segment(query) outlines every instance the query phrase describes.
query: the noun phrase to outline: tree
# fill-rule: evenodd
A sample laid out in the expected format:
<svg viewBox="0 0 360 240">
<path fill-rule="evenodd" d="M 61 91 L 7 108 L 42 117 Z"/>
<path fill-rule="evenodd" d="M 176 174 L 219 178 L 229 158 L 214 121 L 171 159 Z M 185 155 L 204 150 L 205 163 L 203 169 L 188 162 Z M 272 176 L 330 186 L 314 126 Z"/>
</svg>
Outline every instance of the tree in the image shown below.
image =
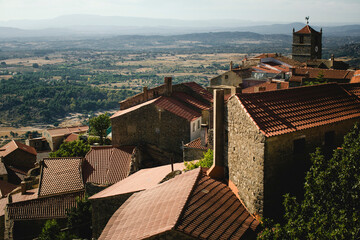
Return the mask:
<svg viewBox="0 0 360 240">
<path fill-rule="evenodd" d="M 106 135 L 106 131 L 110 126 L 111 122 L 108 113 L 104 113 L 106 114 L 102 114 L 96 117 L 94 117 L 89 120 L 90 130 L 92 133 L 100 137 L 100 145 L 103 145 L 104 143 L 104 138 Z"/>
<path fill-rule="evenodd" d="M 37 63 L 33 63 L 32 67 L 33 65 L 33 68 L 39 68 L 39 64 Z"/>
<path fill-rule="evenodd" d="M 90 151 L 90 145 L 86 142 L 84 142 L 80 140 L 74 140 L 76 141 L 66 142 L 62 143 L 57 151 L 50 153 L 50 157 L 83 157 L 87 154 L 86 153 Z"/>
<path fill-rule="evenodd" d="M 71 235 L 67 232 L 61 232 L 60 226 L 59 225 L 55 219 L 51 219 L 53 220 L 47 220 L 38 238 L 40 240 L 65 240 L 78 238 L 74 235 Z"/>
<path fill-rule="evenodd" d="M 67 210 L 67 226 L 70 232 L 71 233 L 84 239 L 91 239 L 92 234 L 91 227 L 92 212 L 91 205 L 90 201 L 89 201 L 87 196 L 84 197 L 86 198 L 81 199 L 77 198 L 77 206 Z"/>
<path fill-rule="evenodd" d="M 273 225 L 270 221 L 265 221 L 264 227 L 264 231 L 260 234 L 259 239 L 360 239 L 360 127 L 357 123 L 352 130 L 344 137 L 344 142 L 341 148 L 335 150 L 330 160 L 326 160 L 318 148 L 311 156 L 313 163 L 312 167 L 307 173 L 305 180 L 304 191 L 305 189 L 304 200 L 298 202 L 296 198 L 289 195 L 285 195 L 284 207 L 285 206 L 284 224 L 279 224 Z"/>
<path fill-rule="evenodd" d="M 213 164 L 213 151 L 212 149 L 208 149 L 208 150 L 205 154 L 204 152 L 204 157 L 197 162 L 195 163 L 189 162 L 185 162 L 185 171 L 191 170 L 196 168 L 201 167 L 210 168 Z"/>
</svg>

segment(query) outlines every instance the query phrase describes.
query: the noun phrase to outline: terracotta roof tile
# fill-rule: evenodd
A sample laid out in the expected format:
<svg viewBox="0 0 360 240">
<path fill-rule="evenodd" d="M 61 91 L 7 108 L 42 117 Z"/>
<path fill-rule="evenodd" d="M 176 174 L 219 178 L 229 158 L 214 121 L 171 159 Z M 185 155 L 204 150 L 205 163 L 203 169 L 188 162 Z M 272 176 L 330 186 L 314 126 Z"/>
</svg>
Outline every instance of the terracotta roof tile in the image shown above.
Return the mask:
<svg viewBox="0 0 360 240">
<path fill-rule="evenodd" d="M 0 180 L 0 185 L 1 197 L 3 197 L 7 196 L 7 194 L 14 190 L 14 189 L 18 187 L 18 185 L 13 184 L 6 181 Z"/>
<path fill-rule="evenodd" d="M 99 239 L 141 239 L 159 234 L 165 232 L 174 228 L 177 221 L 199 175 L 201 169 L 197 169 L 180 175 L 162 184 L 142 192 L 133 194 L 114 214 L 110 219 L 102 233 Z"/>
<path fill-rule="evenodd" d="M 192 148 L 204 150 L 210 149 L 208 147 L 204 146 L 201 145 L 201 138 L 198 138 L 184 145 L 184 146 L 188 148 Z"/>
<path fill-rule="evenodd" d="M 31 147 L 14 140 L 12 140 L 12 141 L 0 148 L 0 157 L 4 157 L 16 150 L 19 149 L 23 151 L 27 152 L 36 156 L 37 154 L 35 148 Z"/>
<path fill-rule="evenodd" d="M 204 103 L 187 94 L 183 92 L 175 92 L 171 95 L 180 101 L 184 103 L 186 103 L 198 109 L 204 110 L 209 108 L 212 105 Z"/>
<path fill-rule="evenodd" d="M 64 141 L 66 142 L 70 142 L 78 140 L 79 134 L 73 133 L 72 133 L 67 137 L 66 138 Z"/>
<path fill-rule="evenodd" d="M 154 104 L 156 104 L 155 105 L 168 111 L 172 113 L 189 121 L 192 121 L 200 117 L 201 117 L 201 113 L 197 112 L 194 110 L 188 107 L 184 104 L 181 102 L 174 99 L 175 98 L 161 96 Z"/>
<path fill-rule="evenodd" d="M 350 94 L 337 84 L 324 84 L 306 87 L 301 87 L 275 91 L 247 94 L 240 94 L 236 95 L 240 103 L 259 129 L 267 136 L 273 136 L 286 133 L 336 122 L 348 119 L 360 117 L 360 102 L 358 98 Z"/>
<path fill-rule="evenodd" d="M 354 73 L 354 74 L 350 82 L 351 83 L 360 83 L 360 70 L 356 70 Z"/>
<path fill-rule="evenodd" d="M 140 104 L 134 106 L 123 110 L 118 111 L 111 116 L 110 118 L 115 118 L 117 117 L 128 113 L 134 111 L 143 107 L 151 104 L 158 100 L 160 97 L 153 99 Z"/>
<path fill-rule="evenodd" d="M 198 239 L 240 239 L 246 234 L 250 234 L 254 237 L 256 236 L 254 231 L 260 223 L 248 212 L 228 186 L 205 175 L 202 176 L 195 185 L 195 186 L 184 209 L 183 213 L 177 224 L 176 229 L 194 237 Z"/>
<path fill-rule="evenodd" d="M 213 95 L 208 91 L 198 84 L 194 82 L 188 82 L 186 83 L 181 83 L 184 85 L 188 87 L 193 91 L 200 95 L 201 96 L 206 100 L 210 102 L 212 101 L 213 97 Z"/>
<path fill-rule="evenodd" d="M 335 70 L 331 69 L 311 68 L 294 68 L 293 71 L 292 76 L 289 81 L 293 81 L 300 82 L 304 78 L 316 79 L 318 77 L 319 73 L 321 73 L 325 76 L 322 78 L 332 80 L 330 79 L 338 80 L 336 79 L 343 80 L 350 80 L 353 76 L 355 71 L 351 70 Z"/>
<path fill-rule="evenodd" d="M 76 207 L 77 198 L 84 198 L 84 191 L 80 191 L 78 192 L 70 193 L 54 196 L 34 199 L 8 204 L 9 219 L 20 220 L 47 219 L 60 218 L 66 218 L 66 210 L 72 207 Z"/>
<path fill-rule="evenodd" d="M 25 194 L 18 193 L 14 194 L 11 195 L 13 203 L 35 199 L 38 197 L 38 188 L 34 189 L 27 190 Z M 8 202 L 8 198 L 2 198 L 4 199 L 0 199 L 0 216 L 3 216 L 5 213 L 5 209 L 6 205 Z"/>
<path fill-rule="evenodd" d="M 83 174 L 86 182 L 90 182 L 98 184 L 113 184 L 127 177 L 130 172 L 131 158 L 135 148 L 134 146 L 124 146 L 116 148 L 111 146 L 106 146 L 102 147 L 92 147 L 85 157 L 86 161 L 83 168 Z"/>
<path fill-rule="evenodd" d="M 254 217 L 249 214 L 241 203 L 231 190 L 224 184 L 218 181 L 212 179 L 205 175 L 201 168 L 187 172 L 155 187 L 142 192 L 133 194 L 115 213 L 109 221 L 99 239 L 138 239 L 149 238 L 172 229 L 178 230 L 192 237 L 199 239 L 239 239 L 246 234 L 248 236 L 249 232 L 253 233 L 259 223 Z"/>
<path fill-rule="evenodd" d="M 39 185 L 39 196 L 44 196 L 63 193 L 67 192 L 78 191 L 84 189 L 84 185 L 82 177 L 82 158 L 48 158 L 44 159 L 41 167 L 41 173 Z"/>
<path fill-rule="evenodd" d="M 352 83 L 348 84 L 341 84 L 340 86 L 344 88 L 345 90 L 354 95 L 358 97 L 359 99 L 360 97 L 360 83 Z"/>
<path fill-rule="evenodd" d="M 303 28 L 296 32 L 294 33 L 309 34 L 314 32 L 318 33 L 317 31 L 312 28 L 308 25 L 304 26 Z"/>
<path fill-rule="evenodd" d="M 86 132 L 90 129 L 89 128 L 88 126 L 75 126 L 73 127 L 67 127 L 61 128 L 47 129 L 48 133 L 53 137 L 58 136 L 62 136 L 67 135 L 73 133 L 77 133 Z"/>
<path fill-rule="evenodd" d="M 165 176 L 171 172 L 171 165 L 166 165 L 157 167 L 139 170 L 139 171 L 133 174 L 98 193 L 90 197 L 89 199 L 93 199 L 104 198 L 123 194 L 140 191 L 151 188 L 159 184 L 159 183 Z M 181 170 L 185 169 L 184 163 L 174 163 L 174 170 Z"/>
</svg>

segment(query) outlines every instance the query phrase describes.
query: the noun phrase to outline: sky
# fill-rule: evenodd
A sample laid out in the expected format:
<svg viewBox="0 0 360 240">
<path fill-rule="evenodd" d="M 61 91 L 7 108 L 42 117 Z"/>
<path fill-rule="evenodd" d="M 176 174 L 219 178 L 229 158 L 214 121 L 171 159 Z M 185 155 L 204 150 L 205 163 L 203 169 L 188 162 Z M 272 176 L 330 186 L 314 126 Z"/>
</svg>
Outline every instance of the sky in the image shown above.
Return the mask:
<svg viewBox="0 0 360 240">
<path fill-rule="evenodd" d="M 360 23 L 360 0 L 248 0 L 151 0 L 0 0 L 0 21 L 31 19 L 49 19 L 64 15 L 75 14 L 89 14 L 107 16 L 125 16 L 193 20 L 224 19 L 232 19 L 259 22 L 277 22 L 281 23 L 300 22 L 305 22 L 305 16 L 310 16 L 310 23 L 344 23 Z"/>
</svg>

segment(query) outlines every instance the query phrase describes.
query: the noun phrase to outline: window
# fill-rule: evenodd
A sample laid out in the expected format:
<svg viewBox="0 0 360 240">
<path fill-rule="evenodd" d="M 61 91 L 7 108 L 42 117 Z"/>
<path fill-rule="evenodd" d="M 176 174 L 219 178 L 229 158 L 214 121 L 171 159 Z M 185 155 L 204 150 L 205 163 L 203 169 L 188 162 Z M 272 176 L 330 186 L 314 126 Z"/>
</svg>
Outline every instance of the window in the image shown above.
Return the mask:
<svg viewBox="0 0 360 240">
<path fill-rule="evenodd" d="M 228 79 L 228 75 L 225 75 L 225 79 Z"/>
<path fill-rule="evenodd" d="M 201 123 L 200 125 L 200 120 L 198 120 L 198 129 L 200 129 Z"/>
<path fill-rule="evenodd" d="M 299 43 L 304 43 L 304 36 L 300 36 L 299 41 L 301 42 Z"/>
<path fill-rule="evenodd" d="M 194 133 L 195 129 L 195 122 L 193 124 L 193 128 L 192 130 Z"/>
</svg>

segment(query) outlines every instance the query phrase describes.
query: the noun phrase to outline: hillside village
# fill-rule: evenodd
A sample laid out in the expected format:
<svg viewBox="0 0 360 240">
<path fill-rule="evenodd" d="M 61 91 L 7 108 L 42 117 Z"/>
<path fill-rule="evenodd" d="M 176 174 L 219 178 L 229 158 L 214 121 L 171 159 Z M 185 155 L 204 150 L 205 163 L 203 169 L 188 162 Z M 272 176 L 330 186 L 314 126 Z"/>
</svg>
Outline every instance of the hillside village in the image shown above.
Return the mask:
<svg viewBox="0 0 360 240">
<path fill-rule="evenodd" d="M 327 157 L 331 156 L 333 150 L 341 146 L 344 137 L 360 118 L 360 71 L 350 70 L 347 64 L 332 57 L 328 59 L 322 59 L 322 30 L 316 31 L 307 24 L 304 28 L 293 31 L 292 57 L 287 57 L 277 53 L 264 53 L 254 57 L 245 57 L 240 63 L 230 62 L 228 70 L 210 80 L 206 88 L 194 82 L 173 83 L 174 77 L 166 76 L 162 85 L 151 88 L 143 86 L 142 92 L 121 101 L 118 111 L 111 116 L 111 131 L 108 135 L 112 145 L 93 145 L 85 157 L 49 157 L 49 153 L 58 150 L 63 142 L 72 142 L 89 133 L 89 126 L 77 126 L 44 130 L 41 137 L 34 137 L 30 134 L 25 144 L 14 140 L 0 148 L 0 239 L 32 239 L 38 237 L 46 221 L 56 218 L 61 228 L 65 228 L 69 209 L 79 208 L 79 199 L 91 203 L 91 219 L 87 219 L 86 238 L 101 239 L 255 239 L 261 230 L 260 225 L 264 217 L 279 220 L 283 212 L 283 195 L 287 193 L 300 197 L 304 194 L 303 189 L 305 174 L 311 166 L 310 156 L 319 146 Z M 209 149 L 213 151 L 213 165 L 184 171 L 188 162 L 200 160 Z"/>
</svg>

